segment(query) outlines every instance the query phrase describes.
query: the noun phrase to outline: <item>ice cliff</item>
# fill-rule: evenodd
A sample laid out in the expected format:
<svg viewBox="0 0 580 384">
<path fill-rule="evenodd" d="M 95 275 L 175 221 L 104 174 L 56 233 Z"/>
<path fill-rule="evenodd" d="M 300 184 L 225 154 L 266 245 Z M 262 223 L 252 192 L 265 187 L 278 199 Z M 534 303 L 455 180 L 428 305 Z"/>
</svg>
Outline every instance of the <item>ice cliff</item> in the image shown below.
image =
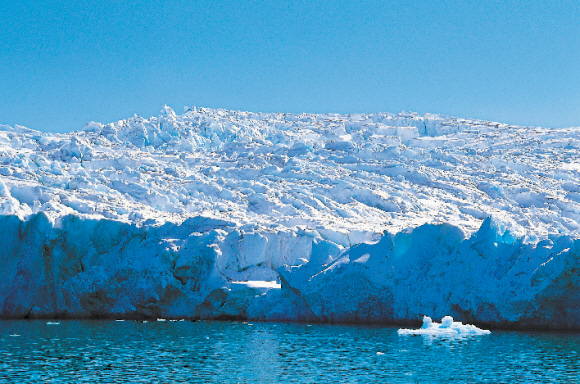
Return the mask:
<svg viewBox="0 0 580 384">
<path fill-rule="evenodd" d="M 264 114 L 188 107 L 182 116 L 165 106 L 158 117 L 135 117 L 110 124 L 88 123 L 81 132 L 50 134 L 19 127 L 0 126 L 0 317 L 165 317 L 368 322 L 414 322 L 428 315 L 437 318 L 450 315 L 461 321 L 492 326 L 580 329 L 580 128 L 556 129 L 512 126 L 484 121 L 412 113 L 361 115 Z"/>
</svg>

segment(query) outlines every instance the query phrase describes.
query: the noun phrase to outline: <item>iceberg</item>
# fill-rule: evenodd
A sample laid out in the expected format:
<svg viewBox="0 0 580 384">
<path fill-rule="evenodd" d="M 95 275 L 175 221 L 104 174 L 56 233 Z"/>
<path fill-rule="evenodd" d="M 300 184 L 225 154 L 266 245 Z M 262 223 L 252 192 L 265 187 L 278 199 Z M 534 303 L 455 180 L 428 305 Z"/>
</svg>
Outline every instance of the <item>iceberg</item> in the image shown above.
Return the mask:
<svg viewBox="0 0 580 384">
<path fill-rule="evenodd" d="M 490 334 L 490 331 L 481 329 L 473 325 L 465 324 L 461 322 L 455 322 L 451 316 L 446 316 L 442 318 L 441 323 L 433 322 L 431 318 L 427 316 L 423 316 L 423 326 L 419 329 L 407 329 L 401 328 L 396 332 L 400 335 L 416 335 L 439 336 L 444 336 L 448 337 L 482 335 Z"/>
<path fill-rule="evenodd" d="M 386 323 L 410 322 L 426 313 L 438 318 L 449 315 L 460 321 L 494 327 L 580 329 L 580 128 L 557 129 L 519 126 L 430 114 L 307 114 L 259 113 L 190 107 L 181 116 L 166 106 L 157 117 L 135 117 L 106 124 L 91 122 L 79 131 L 63 134 L 44 133 L 18 126 L 0 125 L 0 318 L 221 319 Z"/>
</svg>

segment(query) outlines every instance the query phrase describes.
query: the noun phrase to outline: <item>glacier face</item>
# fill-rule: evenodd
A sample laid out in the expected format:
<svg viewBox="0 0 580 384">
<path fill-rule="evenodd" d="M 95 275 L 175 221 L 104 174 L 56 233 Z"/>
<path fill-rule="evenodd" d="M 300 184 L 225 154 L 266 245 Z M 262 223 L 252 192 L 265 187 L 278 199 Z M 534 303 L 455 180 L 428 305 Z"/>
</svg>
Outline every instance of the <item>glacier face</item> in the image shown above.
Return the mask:
<svg viewBox="0 0 580 384">
<path fill-rule="evenodd" d="M 158 117 L 146 119 L 136 117 L 110 124 L 88 123 L 82 131 L 68 134 L 47 134 L 20 127 L 0 126 L 0 257 L 4 266 L 0 283 L 0 305 L 2 317 L 143 317 L 238 318 L 318 321 L 413 322 L 427 315 L 437 318 L 448 315 L 465 322 L 502 326 L 580 329 L 578 252 L 580 193 L 579 128 L 555 129 L 511 126 L 489 122 L 415 113 L 359 115 L 262 114 L 188 107 L 182 116 L 165 106 Z"/>
</svg>

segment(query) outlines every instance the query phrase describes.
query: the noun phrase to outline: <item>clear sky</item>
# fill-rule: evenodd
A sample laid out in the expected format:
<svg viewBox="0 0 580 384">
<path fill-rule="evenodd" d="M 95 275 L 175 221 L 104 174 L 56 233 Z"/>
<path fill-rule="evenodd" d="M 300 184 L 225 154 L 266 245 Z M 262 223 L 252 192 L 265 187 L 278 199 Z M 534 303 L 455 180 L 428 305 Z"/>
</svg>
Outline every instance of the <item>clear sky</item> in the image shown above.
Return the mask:
<svg viewBox="0 0 580 384">
<path fill-rule="evenodd" d="M 411 111 L 437 113 L 524 125 L 557 127 L 580 126 L 580 0 L 525 0 L 325 1 L 134 1 L 56 1 L 0 0 L 0 124 L 18 124 L 45 131 L 62 132 L 81 129 L 87 121 L 111 122 L 138 114 L 145 117 L 157 115 L 164 103 L 181 113 L 185 105 L 264 112 L 363 113 Z"/>
</svg>

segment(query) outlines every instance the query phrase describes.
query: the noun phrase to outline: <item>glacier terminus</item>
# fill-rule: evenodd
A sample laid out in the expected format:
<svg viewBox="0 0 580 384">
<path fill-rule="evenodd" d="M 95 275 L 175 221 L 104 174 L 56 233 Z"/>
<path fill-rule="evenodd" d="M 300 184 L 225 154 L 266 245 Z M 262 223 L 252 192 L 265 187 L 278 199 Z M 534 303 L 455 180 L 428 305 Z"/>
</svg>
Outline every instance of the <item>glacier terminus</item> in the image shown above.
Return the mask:
<svg viewBox="0 0 580 384">
<path fill-rule="evenodd" d="M 486 121 L 417 113 L 327 114 L 257 113 L 190 107 L 181 116 L 165 105 L 157 117 L 135 117 L 108 124 L 90 122 L 81 131 L 54 135 L 18 126 L 0 126 L 0 318 L 144 318 L 230 319 L 417 324 L 425 315 L 439 319 L 448 315 L 460 322 L 491 327 L 580 329 L 580 128 L 557 129 L 514 126 Z"/>
</svg>

